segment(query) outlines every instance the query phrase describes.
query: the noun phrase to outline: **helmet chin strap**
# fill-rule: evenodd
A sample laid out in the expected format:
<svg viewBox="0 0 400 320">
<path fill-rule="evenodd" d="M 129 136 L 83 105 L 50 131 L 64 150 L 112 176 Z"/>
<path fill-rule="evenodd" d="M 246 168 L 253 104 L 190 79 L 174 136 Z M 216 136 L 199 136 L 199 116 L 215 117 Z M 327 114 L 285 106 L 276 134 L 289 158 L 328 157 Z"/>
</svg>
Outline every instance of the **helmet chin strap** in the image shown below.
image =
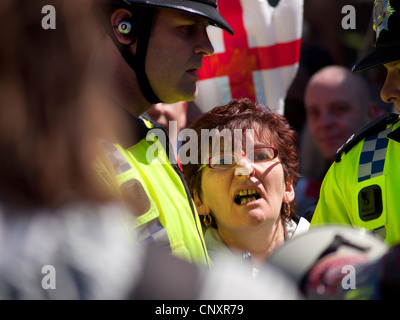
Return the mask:
<svg viewBox="0 0 400 320">
<path fill-rule="evenodd" d="M 137 32 L 138 36 L 133 38 L 131 43 L 127 45 L 122 45 L 117 41 L 117 45 L 123 57 L 130 67 L 134 69 L 136 73 L 141 90 L 146 99 L 151 103 L 154 104 L 162 102 L 157 96 L 154 92 L 149 82 L 149 80 L 145 71 L 145 64 L 148 45 L 149 40 L 151 32 L 154 10 L 148 9 L 143 12 L 140 18 L 140 23 L 136 26 L 141 29 Z M 130 47 L 137 40 L 137 50 L 135 55 L 131 52 Z"/>
</svg>

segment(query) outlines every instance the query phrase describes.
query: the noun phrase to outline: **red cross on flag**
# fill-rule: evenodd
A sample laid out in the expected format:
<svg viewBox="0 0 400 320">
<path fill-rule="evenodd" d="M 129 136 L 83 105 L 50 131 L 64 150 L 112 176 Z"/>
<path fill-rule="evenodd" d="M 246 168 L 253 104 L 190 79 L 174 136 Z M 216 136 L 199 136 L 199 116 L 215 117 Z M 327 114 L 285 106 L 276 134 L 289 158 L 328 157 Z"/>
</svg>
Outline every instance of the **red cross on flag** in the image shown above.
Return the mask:
<svg viewBox="0 0 400 320">
<path fill-rule="evenodd" d="M 198 85 L 199 93 L 195 101 L 201 110 L 205 112 L 218 105 L 226 104 L 233 98 L 247 97 L 259 103 L 266 105 L 280 113 L 284 114 L 284 101 L 287 91 L 293 80 L 297 71 L 299 62 L 303 16 L 303 0 L 280 0 L 277 6 L 271 6 L 267 0 L 218 0 L 219 11 L 236 33 L 232 36 L 218 28 L 209 28 L 209 35 L 215 50 L 213 55 L 204 58 L 202 69 L 198 71 L 199 77 Z"/>
</svg>

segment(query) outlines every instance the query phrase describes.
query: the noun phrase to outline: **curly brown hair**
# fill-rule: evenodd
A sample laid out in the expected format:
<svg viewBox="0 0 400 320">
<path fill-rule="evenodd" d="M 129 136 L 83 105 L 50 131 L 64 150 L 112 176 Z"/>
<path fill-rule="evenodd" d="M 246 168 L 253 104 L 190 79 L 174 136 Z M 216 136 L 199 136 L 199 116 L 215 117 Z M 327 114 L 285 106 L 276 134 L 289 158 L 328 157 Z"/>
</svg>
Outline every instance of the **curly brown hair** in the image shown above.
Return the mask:
<svg viewBox="0 0 400 320">
<path fill-rule="evenodd" d="M 255 134 L 255 138 L 261 141 L 266 141 L 272 146 L 278 150 L 278 156 L 283 166 L 285 181 L 288 182 L 292 179 L 293 188 L 295 187 L 300 177 L 299 168 L 299 152 L 297 144 L 298 140 L 297 132 L 293 130 L 285 117 L 273 111 L 267 107 L 256 103 L 246 98 L 240 99 L 232 99 L 228 104 L 216 107 L 209 111 L 203 114 L 191 124 L 189 128 L 196 133 L 198 140 L 201 136 L 202 130 L 207 129 L 209 130 L 216 129 L 220 131 L 227 129 L 231 131 L 233 136 L 234 130 L 241 129 L 243 133 L 248 129 L 254 129 Z M 202 190 L 201 186 L 202 174 L 202 170 L 198 171 L 203 163 L 201 153 L 201 145 L 199 142 L 197 153 L 197 161 L 192 161 L 188 163 L 182 163 L 182 169 L 190 190 L 192 197 L 197 196 L 202 200 Z M 290 213 L 286 212 L 283 205 L 281 211 L 281 216 L 283 220 L 290 219 L 297 219 L 296 212 L 297 209 L 296 198 L 289 203 L 289 207 Z M 186 152 L 185 144 L 189 143 L 190 139 L 186 139 L 182 144 L 180 152 Z M 186 155 L 180 153 L 181 158 Z"/>
</svg>

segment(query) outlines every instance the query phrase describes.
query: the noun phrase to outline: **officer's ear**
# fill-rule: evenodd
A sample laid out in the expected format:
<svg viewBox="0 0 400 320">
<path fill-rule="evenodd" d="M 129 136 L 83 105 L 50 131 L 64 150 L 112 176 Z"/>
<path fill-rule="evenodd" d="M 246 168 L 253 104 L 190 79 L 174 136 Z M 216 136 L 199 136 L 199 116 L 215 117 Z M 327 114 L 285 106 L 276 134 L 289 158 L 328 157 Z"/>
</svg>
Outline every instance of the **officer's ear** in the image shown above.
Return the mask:
<svg viewBox="0 0 400 320">
<path fill-rule="evenodd" d="M 111 18 L 111 24 L 113 28 L 115 36 L 119 43 L 126 45 L 131 45 L 136 41 L 137 37 L 137 25 L 135 20 L 132 14 L 129 10 L 123 8 L 119 8 L 112 13 Z"/>
</svg>

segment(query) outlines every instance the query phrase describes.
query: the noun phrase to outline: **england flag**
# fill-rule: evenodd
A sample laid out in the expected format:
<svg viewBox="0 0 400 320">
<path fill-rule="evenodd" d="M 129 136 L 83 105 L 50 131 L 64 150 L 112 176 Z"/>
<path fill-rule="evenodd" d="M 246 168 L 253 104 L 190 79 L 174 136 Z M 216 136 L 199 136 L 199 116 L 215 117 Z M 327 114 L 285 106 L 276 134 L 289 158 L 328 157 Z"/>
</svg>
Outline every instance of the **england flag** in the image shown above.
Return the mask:
<svg viewBox="0 0 400 320">
<path fill-rule="evenodd" d="M 299 60 L 303 19 L 303 0 L 279 0 L 274 6 L 269 3 L 273 0 L 218 0 L 218 8 L 222 15 L 234 30 L 233 36 L 219 28 L 209 28 L 209 35 L 215 51 L 213 55 L 204 58 L 202 68 L 199 72 L 199 79 L 198 83 L 199 93 L 195 101 L 203 113 L 216 106 L 225 104 L 233 98 L 247 97 L 257 102 L 268 106 L 280 114 L 284 114 L 284 101 L 287 92 L 297 72 Z"/>
</svg>

